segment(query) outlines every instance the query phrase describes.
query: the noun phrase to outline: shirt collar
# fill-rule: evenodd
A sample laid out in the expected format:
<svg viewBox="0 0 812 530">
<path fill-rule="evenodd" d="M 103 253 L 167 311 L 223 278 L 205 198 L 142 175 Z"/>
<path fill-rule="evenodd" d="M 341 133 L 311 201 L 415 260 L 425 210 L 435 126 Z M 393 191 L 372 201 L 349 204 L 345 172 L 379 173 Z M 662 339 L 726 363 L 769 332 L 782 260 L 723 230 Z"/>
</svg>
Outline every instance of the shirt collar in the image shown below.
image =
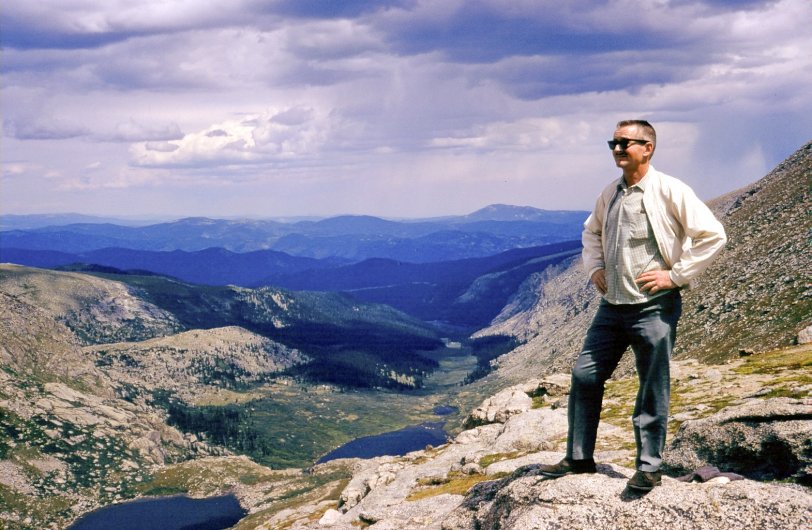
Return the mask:
<svg viewBox="0 0 812 530">
<path fill-rule="evenodd" d="M 645 192 L 648 183 L 652 168 L 650 166 L 649 170 L 643 178 L 637 183 L 629 187 L 626 183 L 624 178 L 621 176 L 618 182 L 617 187 L 618 190 L 625 190 L 629 188 L 633 188 L 638 187 L 641 191 Z"/>
</svg>

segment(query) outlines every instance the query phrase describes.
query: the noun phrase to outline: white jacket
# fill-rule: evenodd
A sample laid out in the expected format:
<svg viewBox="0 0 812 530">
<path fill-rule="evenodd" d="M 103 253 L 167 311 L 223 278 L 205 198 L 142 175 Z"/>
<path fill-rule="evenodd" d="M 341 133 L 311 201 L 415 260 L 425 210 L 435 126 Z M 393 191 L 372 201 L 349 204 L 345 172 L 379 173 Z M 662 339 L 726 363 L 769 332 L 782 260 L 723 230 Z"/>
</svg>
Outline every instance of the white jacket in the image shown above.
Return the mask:
<svg viewBox="0 0 812 530">
<path fill-rule="evenodd" d="M 670 269 L 671 280 L 679 287 L 690 286 L 691 281 L 707 268 L 726 243 L 727 238 L 723 227 L 710 210 L 695 194 L 689 186 L 675 178 L 660 172 L 650 166 L 647 175 L 647 182 L 643 198 L 645 209 L 661 254 Z M 587 218 L 582 235 L 583 250 L 582 255 L 584 268 L 590 278 L 595 271 L 605 267 L 606 248 L 602 237 L 610 203 L 616 191 L 618 183 L 617 179 L 604 189 L 598 198 L 592 214 Z"/>
</svg>

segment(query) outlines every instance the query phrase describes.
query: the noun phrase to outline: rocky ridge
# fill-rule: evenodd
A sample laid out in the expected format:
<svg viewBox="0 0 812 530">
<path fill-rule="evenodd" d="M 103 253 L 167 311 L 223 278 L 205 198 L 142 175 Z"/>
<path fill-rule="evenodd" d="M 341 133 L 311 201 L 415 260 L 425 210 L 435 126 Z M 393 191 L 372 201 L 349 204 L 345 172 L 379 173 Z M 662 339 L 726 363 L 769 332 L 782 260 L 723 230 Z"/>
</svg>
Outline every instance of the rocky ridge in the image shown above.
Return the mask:
<svg viewBox="0 0 812 530">
<path fill-rule="evenodd" d="M 297 351 L 239 327 L 232 326 L 207 330 L 194 330 L 167 337 L 161 337 L 135 343 L 117 343 L 84 347 L 84 353 L 98 365 L 103 366 L 106 373 L 115 381 L 117 386 L 130 385 L 146 390 L 157 388 L 171 391 L 186 402 L 192 403 L 201 396 L 218 388 L 235 389 L 244 389 L 260 383 L 294 365 L 304 362 L 307 358 Z"/>
<path fill-rule="evenodd" d="M 184 329 L 173 315 L 142 299 L 134 289 L 119 282 L 111 282 L 88 275 L 63 272 L 53 272 L 3 263 L 0 267 L 0 291 L 27 301 L 49 314 L 72 330 L 83 344 L 128 341 L 138 341 L 159 336 L 171 335 Z"/>
</svg>

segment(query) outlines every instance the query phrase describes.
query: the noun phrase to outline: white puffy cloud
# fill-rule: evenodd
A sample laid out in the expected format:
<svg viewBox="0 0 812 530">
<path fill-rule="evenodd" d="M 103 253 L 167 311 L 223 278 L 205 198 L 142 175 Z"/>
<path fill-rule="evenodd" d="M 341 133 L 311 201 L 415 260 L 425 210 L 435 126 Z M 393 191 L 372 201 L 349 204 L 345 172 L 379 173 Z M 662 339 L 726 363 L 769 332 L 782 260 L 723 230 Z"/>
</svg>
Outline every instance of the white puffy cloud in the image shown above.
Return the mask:
<svg viewBox="0 0 812 530">
<path fill-rule="evenodd" d="M 331 124 L 328 116 L 322 115 L 313 108 L 294 107 L 278 111 L 271 110 L 258 114 L 218 123 L 198 132 L 190 133 L 180 139 L 156 144 L 152 142 L 139 143 L 130 147 L 134 165 L 148 167 L 201 166 L 214 167 L 238 164 L 258 164 L 307 157 L 318 152 L 328 139 Z"/>
</svg>

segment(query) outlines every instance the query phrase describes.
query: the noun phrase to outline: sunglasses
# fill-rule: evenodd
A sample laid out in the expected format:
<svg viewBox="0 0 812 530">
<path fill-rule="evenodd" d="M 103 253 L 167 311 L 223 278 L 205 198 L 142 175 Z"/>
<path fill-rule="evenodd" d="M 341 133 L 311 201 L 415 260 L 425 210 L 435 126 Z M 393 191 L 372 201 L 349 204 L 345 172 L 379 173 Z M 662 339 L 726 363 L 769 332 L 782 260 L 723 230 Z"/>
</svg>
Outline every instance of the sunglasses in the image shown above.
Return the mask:
<svg viewBox="0 0 812 530">
<path fill-rule="evenodd" d="M 610 150 L 614 150 L 616 146 L 620 146 L 621 150 L 625 151 L 630 144 L 634 143 L 645 144 L 650 141 L 642 139 L 634 139 L 622 138 L 615 140 L 610 140 L 607 142 L 609 146 Z"/>
</svg>

